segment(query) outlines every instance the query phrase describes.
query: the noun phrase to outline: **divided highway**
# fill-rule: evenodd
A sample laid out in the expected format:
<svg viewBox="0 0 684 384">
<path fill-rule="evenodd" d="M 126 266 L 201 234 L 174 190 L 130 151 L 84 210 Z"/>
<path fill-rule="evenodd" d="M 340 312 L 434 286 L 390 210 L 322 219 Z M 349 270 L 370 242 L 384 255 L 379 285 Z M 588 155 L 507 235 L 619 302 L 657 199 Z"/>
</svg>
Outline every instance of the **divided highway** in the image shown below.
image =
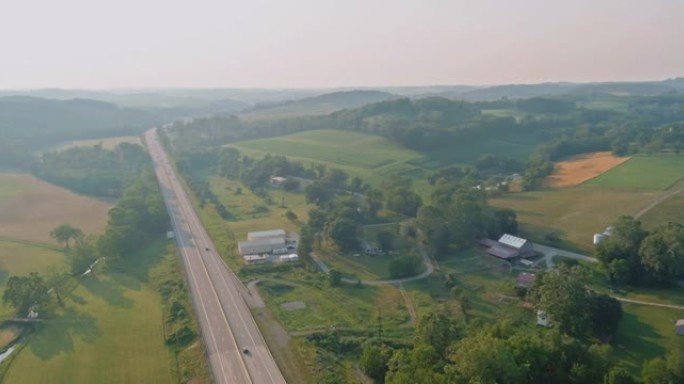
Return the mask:
<svg viewBox="0 0 684 384">
<path fill-rule="evenodd" d="M 216 383 L 252 383 L 257 384 L 286 383 L 267 346 L 241 293 L 247 291 L 234 273 L 228 269 L 219 256 L 214 245 L 196 214 L 187 195 L 177 179 L 168 157 L 159 142 L 156 129 L 145 132 L 145 138 L 172 223 L 178 248 L 180 253 L 213 374 Z"/>
</svg>

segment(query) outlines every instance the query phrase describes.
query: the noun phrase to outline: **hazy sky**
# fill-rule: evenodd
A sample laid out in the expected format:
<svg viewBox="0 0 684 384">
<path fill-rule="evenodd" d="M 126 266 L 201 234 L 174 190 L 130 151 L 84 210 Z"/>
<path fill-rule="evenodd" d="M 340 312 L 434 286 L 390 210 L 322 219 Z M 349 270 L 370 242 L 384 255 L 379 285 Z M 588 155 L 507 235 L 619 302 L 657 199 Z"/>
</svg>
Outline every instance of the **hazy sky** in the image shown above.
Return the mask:
<svg viewBox="0 0 684 384">
<path fill-rule="evenodd" d="M 64 87 L 69 88 L 185 87 L 319 87 L 375 85 L 482 84 L 562 81 L 642 80 L 684 76 L 684 0 L 238 0 L 0 0 L 0 88 Z"/>
</svg>

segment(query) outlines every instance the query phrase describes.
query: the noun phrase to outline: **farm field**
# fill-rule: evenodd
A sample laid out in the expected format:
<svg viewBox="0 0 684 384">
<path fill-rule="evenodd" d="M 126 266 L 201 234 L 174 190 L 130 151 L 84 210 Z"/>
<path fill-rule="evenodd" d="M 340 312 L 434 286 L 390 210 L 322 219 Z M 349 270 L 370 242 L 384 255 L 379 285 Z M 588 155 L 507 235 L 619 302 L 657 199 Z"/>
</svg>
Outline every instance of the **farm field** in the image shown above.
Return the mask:
<svg viewBox="0 0 684 384">
<path fill-rule="evenodd" d="M 420 153 L 401 147 L 382 137 L 363 133 L 339 130 L 315 130 L 271 138 L 239 142 L 231 145 L 247 155 L 261 157 L 268 153 L 286 156 L 304 163 L 314 162 L 341 168 L 353 175 L 357 175 L 371 180 L 376 179 L 378 175 L 400 174 L 422 180 L 428 172 L 445 166 L 473 162 L 485 153 L 500 154 L 522 160 L 526 159 L 534 149 L 538 139 L 533 137 L 515 136 L 502 139 L 479 140 L 475 143 L 466 142 L 451 148 Z"/>
<path fill-rule="evenodd" d="M 607 150 L 606 152 L 599 152 L 591 154 L 576 156 L 569 160 L 555 163 L 555 172 L 545 179 L 545 185 L 552 187 L 565 187 L 579 185 L 586 181 L 598 176 L 630 159 L 627 157 L 617 157 Z"/>
<path fill-rule="evenodd" d="M 605 173 L 587 182 L 586 186 L 612 188 L 646 189 L 663 190 L 668 188 L 684 177 L 684 156 L 637 156 Z"/>
<path fill-rule="evenodd" d="M 14 359 L 4 379 L 4 383 L 169 383 L 174 381 L 171 369 L 172 356 L 164 343 L 163 322 L 159 295 L 136 279 L 126 275 L 112 274 L 108 275 L 92 275 L 83 280 L 79 286 L 65 298 L 65 308 L 58 318 L 48 321 L 41 325 Z"/>
<path fill-rule="evenodd" d="M 112 149 L 121 143 L 141 144 L 140 138 L 136 136 L 121 136 L 119 137 L 115 137 L 83 140 L 73 141 L 61 144 L 54 148 L 53 151 L 59 151 L 68 149 L 76 147 L 89 147 L 93 146 L 100 145 L 105 149 Z"/>
<path fill-rule="evenodd" d="M 567 247 L 576 248 L 586 252 L 593 252 L 592 237 L 594 233 L 600 232 L 618 217 L 622 215 L 633 215 L 665 192 L 656 190 L 604 188 L 592 187 L 585 184 L 581 186 L 557 189 L 548 189 L 536 191 L 510 194 L 490 199 L 492 206 L 512 208 L 516 211 L 521 228 L 522 235 L 539 242 L 546 243 L 545 235 L 552 233 L 560 237 Z"/>
<path fill-rule="evenodd" d="M 640 217 L 640 219 L 647 229 L 652 229 L 668 222 L 674 222 L 684 224 L 684 191 L 671 196 L 657 205 Z M 684 188 L 684 183 L 681 183 L 671 189 Z"/>
<path fill-rule="evenodd" d="M 49 234 L 52 229 L 66 222 L 80 228 L 86 233 L 102 233 L 106 224 L 107 215 L 110 205 L 99 200 L 81 195 L 76 194 L 65 189 L 39 180 L 32 176 L 25 174 L 1 173 L 0 178 L 0 238 L 9 238 L 34 242 L 55 243 Z"/>
<path fill-rule="evenodd" d="M 248 150 L 293 157 L 365 169 L 376 169 L 396 163 L 403 163 L 408 160 L 420 157 L 419 153 L 398 146 L 381 137 L 362 133 L 338 130 L 315 130 L 266 139 L 253 140 L 240 142 L 231 146 L 244 150 Z"/>
</svg>

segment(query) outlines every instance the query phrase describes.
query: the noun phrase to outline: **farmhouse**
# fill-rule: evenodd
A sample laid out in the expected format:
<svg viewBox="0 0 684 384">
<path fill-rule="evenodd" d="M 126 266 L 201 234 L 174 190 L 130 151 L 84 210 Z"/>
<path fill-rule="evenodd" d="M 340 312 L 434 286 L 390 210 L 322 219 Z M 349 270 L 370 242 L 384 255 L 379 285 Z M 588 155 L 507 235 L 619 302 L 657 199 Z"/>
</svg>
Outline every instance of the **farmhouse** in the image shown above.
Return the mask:
<svg viewBox="0 0 684 384">
<path fill-rule="evenodd" d="M 299 258 L 297 254 L 290 254 L 288 255 L 283 255 L 279 257 L 279 261 L 282 262 L 294 262 L 299 260 Z"/>
<path fill-rule="evenodd" d="M 246 264 L 257 264 L 264 263 L 270 260 L 268 255 L 245 255 L 243 258 Z"/>
<path fill-rule="evenodd" d="M 513 259 L 528 254 L 532 252 L 532 243 L 524 239 L 509 234 L 505 234 L 497 241 L 490 239 L 482 239 L 478 242 L 485 250 L 485 252 L 492 256 L 506 260 Z"/>
<path fill-rule="evenodd" d="M 681 319 L 676 322 L 676 334 L 679 335 L 684 335 L 684 319 Z"/>
<path fill-rule="evenodd" d="M 271 253 L 275 249 L 279 249 L 286 248 L 285 241 L 284 237 L 268 237 L 266 238 L 261 238 L 252 240 L 244 241 L 238 243 L 238 250 L 241 255 L 250 255 L 267 253 Z"/>
</svg>

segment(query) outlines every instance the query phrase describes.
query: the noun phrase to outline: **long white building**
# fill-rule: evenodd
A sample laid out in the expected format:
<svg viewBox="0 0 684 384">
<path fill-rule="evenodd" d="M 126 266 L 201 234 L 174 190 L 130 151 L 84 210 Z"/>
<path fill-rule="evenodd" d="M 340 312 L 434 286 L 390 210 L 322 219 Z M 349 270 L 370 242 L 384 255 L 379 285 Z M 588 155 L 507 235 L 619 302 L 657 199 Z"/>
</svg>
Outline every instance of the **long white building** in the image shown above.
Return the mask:
<svg viewBox="0 0 684 384">
<path fill-rule="evenodd" d="M 253 241 L 262 239 L 273 238 L 281 238 L 285 239 L 286 235 L 285 231 L 282 229 L 272 229 L 274 230 L 257 231 L 248 233 L 247 238 L 248 241 Z"/>
<path fill-rule="evenodd" d="M 268 253 L 272 253 L 273 250 L 276 249 L 286 248 L 285 238 L 269 237 L 271 238 L 266 238 L 253 240 L 243 241 L 238 243 L 238 250 L 241 255 L 250 255 Z"/>
</svg>

